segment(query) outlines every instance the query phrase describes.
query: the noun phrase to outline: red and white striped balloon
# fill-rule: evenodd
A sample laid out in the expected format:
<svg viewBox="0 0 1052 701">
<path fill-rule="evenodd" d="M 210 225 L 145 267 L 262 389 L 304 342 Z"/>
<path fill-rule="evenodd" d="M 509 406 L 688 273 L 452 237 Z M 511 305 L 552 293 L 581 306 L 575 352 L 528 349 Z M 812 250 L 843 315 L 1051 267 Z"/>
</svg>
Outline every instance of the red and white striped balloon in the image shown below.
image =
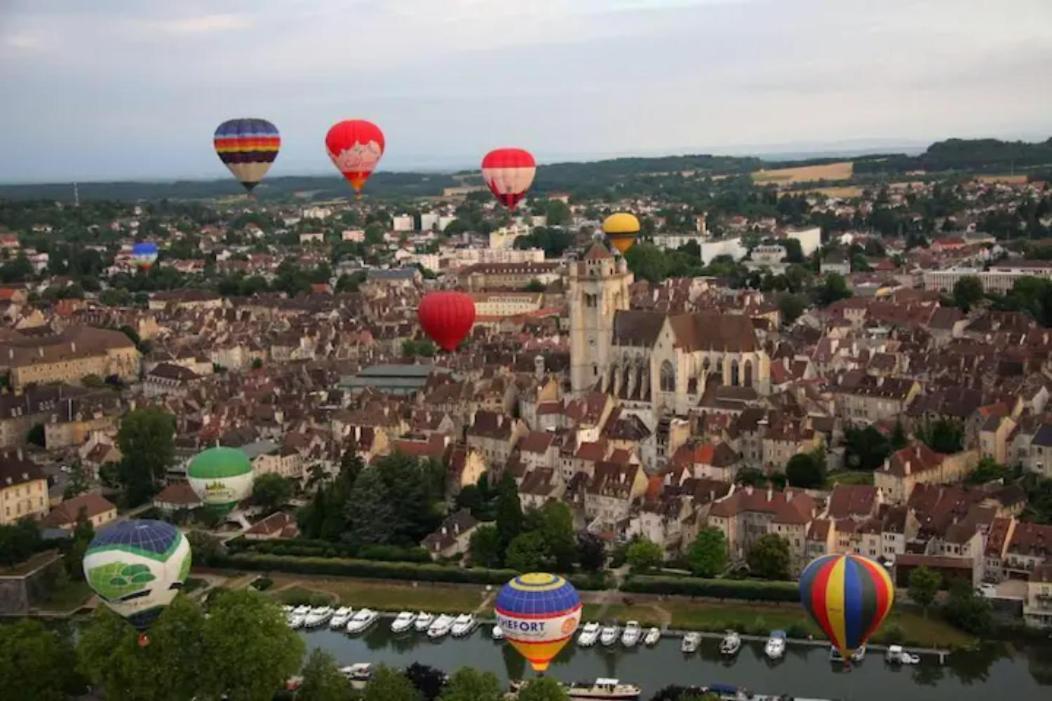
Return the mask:
<svg viewBox="0 0 1052 701">
<path fill-rule="evenodd" d="M 534 158 L 528 151 L 518 148 L 501 148 L 488 152 L 482 162 L 482 173 L 484 181 L 499 201 L 511 210 L 515 209 L 530 187 L 535 177 L 536 167 Z"/>
</svg>

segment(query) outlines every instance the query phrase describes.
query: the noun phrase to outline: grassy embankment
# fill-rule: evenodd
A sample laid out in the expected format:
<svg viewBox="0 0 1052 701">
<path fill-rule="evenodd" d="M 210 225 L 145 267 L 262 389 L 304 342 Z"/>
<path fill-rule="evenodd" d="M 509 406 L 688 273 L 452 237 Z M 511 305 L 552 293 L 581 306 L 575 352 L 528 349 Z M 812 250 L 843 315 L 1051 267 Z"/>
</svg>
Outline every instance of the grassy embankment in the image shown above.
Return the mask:
<svg viewBox="0 0 1052 701">
<path fill-rule="evenodd" d="M 282 603 L 328 603 L 351 606 L 357 609 L 364 607 L 382 611 L 399 611 L 404 610 L 455 613 L 476 611 L 485 601 L 485 587 L 447 586 L 420 583 L 417 587 L 407 583 L 361 580 L 312 578 L 308 579 L 275 578 L 274 587 L 266 592 Z M 491 602 L 480 613 L 490 616 L 492 609 Z"/>
</svg>

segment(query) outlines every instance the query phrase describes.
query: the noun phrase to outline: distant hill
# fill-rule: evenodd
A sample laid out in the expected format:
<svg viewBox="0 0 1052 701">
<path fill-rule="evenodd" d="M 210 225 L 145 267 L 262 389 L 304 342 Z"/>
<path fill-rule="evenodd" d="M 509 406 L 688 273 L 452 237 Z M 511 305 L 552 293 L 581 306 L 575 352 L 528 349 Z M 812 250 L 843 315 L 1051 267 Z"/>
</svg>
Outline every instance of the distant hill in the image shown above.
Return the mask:
<svg viewBox="0 0 1052 701">
<path fill-rule="evenodd" d="M 681 173 L 724 175 L 748 174 L 761 169 L 800 168 L 846 162 L 844 156 L 775 162 L 753 157 L 718 156 L 697 154 L 660 157 L 629 157 L 587 162 L 565 162 L 539 166 L 533 191 L 540 194 L 564 191 L 585 195 L 598 194 L 634 181 Z M 1052 142 L 1051 138 L 1043 143 L 1011 142 L 992 139 L 950 139 L 934 143 L 919 155 L 895 154 L 866 155 L 852 159 L 854 175 L 899 174 L 913 170 L 938 171 L 957 170 L 981 172 L 1052 171 Z M 107 199 L 127 201 L 171 199 L 176 200 L 212 199 L 242 195 L 243 191 L 233 179 L 157 182 L 106 182 L 80 183 L 81 199 Z M 369 197 L 380 198 L 440 196 L 445 188 L 482 183 L 477 171 L 465 171 L 457 174 L 394 172 L 381 171 L 371 178 L 366 190 Z M 256 197 L 262 200 L 290 199 L 319 200 L 350 197 L 350 189 L 340 177 L 334 176 L 299 176 L 268 178 L 256 189 Z M 71 183 L 22 185 L 0 185 L 0 199 L 40 199 L 72 201 L 73 192 Z"/>
</svg>

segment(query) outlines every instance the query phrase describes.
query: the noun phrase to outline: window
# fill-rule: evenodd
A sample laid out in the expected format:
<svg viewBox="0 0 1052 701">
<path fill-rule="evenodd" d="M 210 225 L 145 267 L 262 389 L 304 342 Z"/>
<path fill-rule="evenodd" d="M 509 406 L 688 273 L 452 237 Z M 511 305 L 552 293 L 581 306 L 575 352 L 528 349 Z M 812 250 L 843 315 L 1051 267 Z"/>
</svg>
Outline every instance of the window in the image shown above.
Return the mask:
<svg viewBox="0 0 1052 701">
<path fill-rule="evenodd" d="M 661 366 L 660 379 L 660 385 L 661 391 L 667 392 L 671 392 L 675 391 L 675 371 L 670 361 L 665 360 Z"/>
</svg>

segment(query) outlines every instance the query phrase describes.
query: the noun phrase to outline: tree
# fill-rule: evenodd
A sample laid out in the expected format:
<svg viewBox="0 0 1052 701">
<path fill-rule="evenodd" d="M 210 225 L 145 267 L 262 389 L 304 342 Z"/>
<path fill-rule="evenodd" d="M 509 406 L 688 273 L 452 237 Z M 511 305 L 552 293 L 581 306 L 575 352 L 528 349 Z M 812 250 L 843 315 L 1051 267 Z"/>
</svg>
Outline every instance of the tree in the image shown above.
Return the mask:
<svg viewBox="0 0 1052 701">
<path fill-rule="evenodd" d="M 759 469 L 751 467 L 744 467 L 737 472 L 736 479 L 736 483 L 743 486 L 761 487 L 765 485 L 768 480 L 766 475 Z"/>
<path fill-rule="evenodd" d="M 119 447 L 123 456 L 119 468 L 120 477 L 127 490 L 127 498 L 130 505 L 138 505 L 154 493 L 156 481 L 162 478 L 174 459 L 174 444 L 175 420 L 172 415 L 156 408 L 143 408 L 131 411 L 122 419 L 117 438 Z"/>
<path fill-rule="evenodd" d="M 999 464 L 990 457 L 984 457 L 979 462 L 975 468 L 966 478 L 967 484 L 984 484 L 1006 478 L 1007 470 L 1004 466 Z"/>
<path fill-rule="evenodd" d="M 784 323 L 789 325 L 799 318 L 806 309 L 807 305 L 805 297 L 799 294 L 783 293 L 778 295 L 777 300 L 777 304 Z"/>
<path fill-rule="evenodd" d="M 638 538 L 627 547 L 626 559 L 633 572 L 645 573 L 660 567 L 664 559 L 664 553 L 660 545 L 645 538 Z"/>
<path fill-rule="evenodd" d="M 494 568 L 500 567 L 501 563 L 500 540 L 497 528 L 491 524 L 484 524 L 477 527 L 470 537 L 469 550 L 471 564 L 481 567 Z"/>
<path fill-rule="evenodd" d="M 213 696 L 227 695 L 231 701 L 251 701 L 270 698 L 274 691 L 283 687 L 287 679 L 300 668 L 305 646 L 303 640 L 288 626 L 281 608 L 271 600 L 253 591 L 223 591 L 210 598 L 209 616 L 202 625 L 202 637 L 208 661 L 203 680 L 204 686 Z"/>
<path fill-rule="evenodd" d="M 897 419 L 890 441 L 891 449 L 897 451 L 905 447 L 908 443 L 908 437 L 904 427 L 900 419 Z"/>
<path fill-rule="evenodd" d="M 549 227 L 562 225 L 568 223 L 571 218 L 571 212 L 569 206 L 561 200 L 548 200 L 546 207 L 546 223 Z"/>
<path fill-rule="evenodd" d="M 63 499 L 70 499 L 86 492 L 90 486 L 90 477 L 87 469 L 82 466 L 79 461 L 73 464 L 69 474 L 68 480 L 63 492 Z"/>
<path fill-rule="evenodd" d="M 923 607 L 926 617 L 929 607 L 934 601 L 942 582 L 941 575 L 936 571 L 932 570 L 925 566 L 920 566 L 910 572 L 908 584 L 908 592 L 910 597 L 914 602 Z"/>
<path fill-rule="evenodd" d="M 941 418 L 934 421 L 924 421 L 916 430 L 916 436 L 930 448 L 938 453 L 951 454 L 959 452 L 963 449 L 964 437 L 964 427 L 959 421 L 948 418 Z"/>
<path fill-rule="evenodd" d="M 363 701 L 420 701 L 420 695 L 406 676 L 385 665 L 380 665 L 373 672 L 364 694 Z"/>
<path fill-rule="evenodd" d="M 719 528 L 707 527 L 700 530 L 688 551 L 687 558 L 694 576 L 710 578 L 717 576 L 725 569 L 728 558 L 727 545 L 725 535 Z"/>
<path fill-rule="evenodd" d="M 94 529 L 91 520 L 87 518 L 86 509 L 82 507 L 78 514 L 76 524 L 71 538 L 65 546 L 64 565 L 66 572 L 71 579 L 81 582 L 84 578 L 83 565 L 84 555 L 95 535 Z"/>
<path fill-rule="evenodd" d="M 887 438 L 878 430 L 871 425 L 863 429 L 849 428 L 845 430 L 845 461 L 852 468 L 872 471 L 880 467 L 891 452 L 891 445 Z"/>
<path fill-rule="evenodd" d="M 555 569 L 561 572 L 569 572 L 573 567 L 577 559 L 577 545 L 573 525 L 573 517 L 568 507 L 564 503 L 556 501 L 549 501 L 540 509 L 542 521 L 540 529 L 553 560 Z"/>
<path fill-rule="evenodd" d="M 254 503 L 262 508 L 264 512 L 269 514 L 287 503 L 293 492 L 293 483 L 288 479 L 275 473 L 267 473 L 256 478 L 253 484 L 252 497 Z"/>
<path fill-rule="evenodd" d="M 448 684 L 439 697 L 440 701 L 501 701 L 503 697 L 503 691 L 497 677 L 489 672 L 482 672 L 468 667 L 464 667 L 456 671 L 450 679 Z"/>
<path fill-rule="evenodd" d="M 296 693 L 296 698 L 305 701 L 347 701 L 350 696 L 351 688 L 347 678 L 340 672 L 335 660 L 331 655 L 319 648 L 315 648 L 310 654 L 302 671 L 303 681 Z"/>
<path fill-rule="evenodd" d="M 505 475 L 497 488 L 496 526 L 500 537 L 501 553 L 505 554 L 513 539 L 522 532 L 524 519 L 515 481 L 511 475 Z"/>
<path fill-rule="evenodd" d="M 842 276 L 836 273 L 825 274 L 822 284 L 816 288 L 815 292 L 816 296 L 816 302 L 821 306 L 826 306 L 838 300 L 848 298 L 852 296 L 851 292 Z"/>
<path fill-rule="evenodd" d="M 41 548 L 42 542 L 37 523 L 29 517 L 25 517 L 14 524 L 0 525 L 0 565 L 12 565 L 25 560 Z"/>
<path fill-rule="evenodd" d="M 45 428 L 43 424 L 39 423 L 33 425 L 26 434 L 26 442 L 41 447 L 45 447 Z"/>
<path fill-rule="evenodd" d="M 785 473 L 789 484 L 793 486 L 804 488 L 819 488 L 825 481 L 825 467 L 824 460 L 819 460 L 817 456 L 810 453 L 798 453 L 788 460 Z"/>
<path fill-rule="evenodd" d="M 989 601 L 975 592 L 968 581 L 962 580 L 955 580 L 950 587 L 949 599 L 943 609 L 946 619 L 955 626 L 975 635 L 983 635 L 989 632 L 992 626 L 992 607 Z"/>
<path fill-rule="evenodd" d="M 551 558 L 551 554 L 544 537 L 539 531 L 522 532 L 511 541 L 505 555 L 505 566 L 520 572 L 530 572 L 545 568 Z"/>
<path fill-rule="evenodd" d="M 554 677 L 541 677 L 534 679 L 527 683 L 519 693 L 517 697 L 518 701 L 569 701 L 569 696 L 560 683 Z"/>
<path fill-rule="evenodd" d="M 593 533 L 583 532 L 578 535 L 577 540 L 578 560 L 582 569 L 593 572 L 597 572 L 602 570 L 606 561 L 606 557 L 605 546 L 603 540 Z"/>
<path fill-rule="evenodd" d="M 445 685 L 446 675 L 442 670 L 415 662 L 404 670 L 404 675 L 418 692 L 423 701 L 435 701 Z"/>
<path fill-rule="evenodd" d="M 531 292 L 533 293 L 544 292 L 546 288 L 544 284 L 539 279 L 534 278 L 522 289 L 526 292 Z"/>
<path fill-rule="evenodd" d="M 750 549 L 747 555 L 747 562 L 753 575 L 767 579 L 787 579 L 789 575 L 790 556 L 788 542 L 783 538 L 775 534 L 766 534 L 759 538 Z"/>
<path fill-rule="evenodd" d="M 984 298 L 984 290 L 980 279 L 976 276 L 969 275 L 962 277 L 954 284 L 952 294 L 954 303 L 961 311 L 966 313 L 980 301 Z"/>
<path fill-rule="evenodd" d="M 345 518 L 351 523 L 350 532 L 352 542 L 362 545 L 378 544 L 412 546 L 433 530 L 441 520 L 435 509 L 435 503 L 443 498 L 429 465 L 411 456 L 395 453 L 378 460 L 373 468 L 362 471 L 356 478 L 349 497 L 343 507 Z"/>
<path fill-rule="evenodd" d="M 10 701 L 61 701 L 83 692 L 83 680 L 76 672 L 76 658 L 74 648 L 69 637 L 54 629 L 49 629 L 36 619 L 22 619 L 0 626 L 0 680 L 3 680 L 5 697 Z"/>
<path fill-rule="evenodd" d="M 205 531 L 197 530 L 192 530 L 187 535 L 191 550 L 194 563 L 206 565 L 211 564 L 214 560 L 225 552 L 225 547 L 219 538 Z"/>
</svg>

